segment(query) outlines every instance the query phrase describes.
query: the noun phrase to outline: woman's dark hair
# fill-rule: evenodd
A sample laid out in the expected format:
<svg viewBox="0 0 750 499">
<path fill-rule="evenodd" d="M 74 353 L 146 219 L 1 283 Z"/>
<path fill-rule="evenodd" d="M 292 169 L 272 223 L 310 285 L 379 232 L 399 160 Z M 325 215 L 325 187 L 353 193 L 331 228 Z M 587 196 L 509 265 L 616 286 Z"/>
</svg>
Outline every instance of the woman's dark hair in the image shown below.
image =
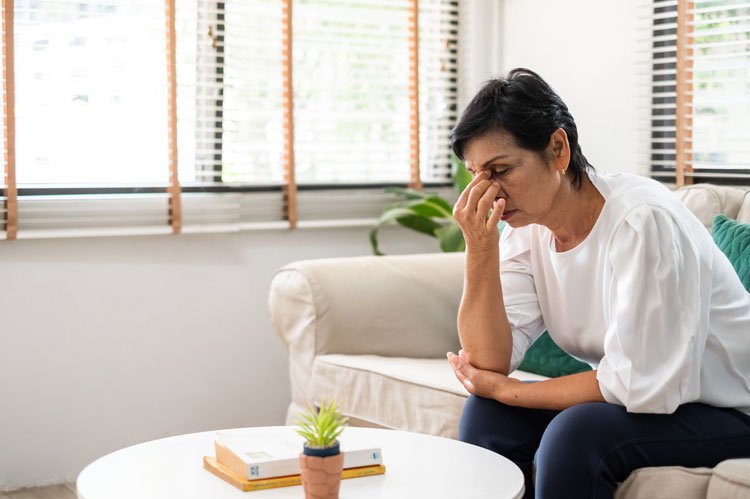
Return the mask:
<svg viewBox="0 0 750 499">
<path fill-rule="evenodd" d="M 518 146 L 541 154 L 549 144 L 551 134 L 560 127 L 566 132 L 570 148 L 571 156 L 568 168 L 573 177 L 572 184 L 579 188 L 585 171 L 593 168 L 581 151 L 576 124 L 567 107 L 561 99 L 539 75 L 528 69 L 518 68 L 510 71 L 506 77 L 498 77 L 486 82 L 464 110 L 457 124 L 452 130 L 451 137 L 453 151 L 463 162 L 464 158 L 464 149 L 468 141 L 490 131 L 502 131 L 510 133 Z"/>
</svg>

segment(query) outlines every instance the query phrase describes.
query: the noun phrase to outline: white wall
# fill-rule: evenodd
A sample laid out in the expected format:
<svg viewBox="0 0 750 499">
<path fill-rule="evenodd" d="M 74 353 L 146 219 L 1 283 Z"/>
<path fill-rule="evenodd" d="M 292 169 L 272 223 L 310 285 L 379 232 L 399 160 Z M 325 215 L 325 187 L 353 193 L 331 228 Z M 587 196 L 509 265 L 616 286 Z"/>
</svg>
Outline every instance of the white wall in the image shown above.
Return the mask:
<svg viewBox="0 0 750 499">
<path fill-rule="evenodd" d="M 72 480 L 89 461 L 130 444 L 183 433 L 242 426 L 282 424 L 289 399 L 286 350 L 271 328 L 267 312 L 267 290 L 274 269 L 297 259 L 371 254 L 367 228 L 340 229 L 249 232 L 231 234 L 8 241 L 0 242 L 0 443 L 0 490 Z M 439 251 L 435 239 L 400 228 L 384 229 L 381 248 L 390 254 Z"/>
<path fill-rule="evenodd" d="M 644 69 L 637 66 L 636 40 L 645 34 L 637 32 L 637 16 L 644 11 L 637 3 L 618 0 L 502 0 L 502 11 L 499 17 L 490 1 L 482 18 L 487 23 L 495 23 L 498 18 L 502 19 L 501 61 L 490 61 L 493 66 L 499 65 L 504 72 L 516 67 L 526 67 L 538 73 L 553 87 L 570 109 L 578 126 L 580 143 L 587 158 L 599 171 L 626 171 L 647 175 L 645 163 L 638 160 L 644 149 L 638 142 L 637 130 L 642 122 L 644 109 L 637 106 L 648 105 L 647 88 L 638 87 L 639 78 L 636 73 Z M 496 47 L 480 40 L 473 45 L 481 52 L 473 56 L 479 61 L 495 58 Z M 485 39 L 492 44 L 493 36 Z M 484 79 L 483 74 L 477 85 Z"/>
</svg>

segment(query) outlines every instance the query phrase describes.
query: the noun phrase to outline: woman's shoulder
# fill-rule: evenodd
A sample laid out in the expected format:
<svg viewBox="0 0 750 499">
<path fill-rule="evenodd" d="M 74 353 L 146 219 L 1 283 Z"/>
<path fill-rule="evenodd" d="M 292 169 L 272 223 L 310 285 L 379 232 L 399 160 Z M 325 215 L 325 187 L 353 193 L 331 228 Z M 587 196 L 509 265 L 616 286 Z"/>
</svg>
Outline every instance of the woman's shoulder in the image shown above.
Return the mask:
<svg viewBox="0 0 750 499">
<path fill-rule="evenodd" d="M 606 174 L 599 173 L 591 176 L 591 180 L 605 197 L 606 215 L 611 237 L 624 232 L 634 232 L 642 235 L 649 232 L 661 238 L 670 238 L 678 234 L 686 235 L 697 244 L 703 245 L 710 242 L 710 236 L 701 223 L 673 192 L 659 182 L 643 176 L 625 173 Z"/>
<path fill-rule="evenodd" d="M 617 221 L 623 221 L 627 218 L 643 218 L 640 215 L 656 212 L 664 212 L 678 220 L 693 222 L 694 216 L 672 191 L 656 180 L 642 176 L 623 172 L 621 173 L 594 173 L 590 175 L 590 179 L 605 198 L 610 217 Z"/>
<path fill-rule="evenodd" d="M 593 172 L 588 176 L 607 201 L 615 201 L 626 207 L 635 207 L 645 205 L 666 205 L 681 204 L 676 196 L 663 184 L 651 178 L 625 172 L 610 173 L 604 172 L 599 173 Z"/>
</svg>

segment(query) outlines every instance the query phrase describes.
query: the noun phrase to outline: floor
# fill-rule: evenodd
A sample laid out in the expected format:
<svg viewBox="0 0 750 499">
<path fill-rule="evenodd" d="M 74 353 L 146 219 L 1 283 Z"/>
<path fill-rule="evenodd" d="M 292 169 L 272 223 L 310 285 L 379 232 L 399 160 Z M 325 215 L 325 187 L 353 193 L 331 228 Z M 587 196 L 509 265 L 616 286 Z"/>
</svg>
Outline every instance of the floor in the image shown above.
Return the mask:
<svg viewBox="0 0 750 499">
<path fill-rule="evenodd" d="M 77 499 L 75 483 L 67 483 L 63 484 L 40 487 L 21 489 L 9 492 L 0 492 L 0 499 Z"/>
</svg>

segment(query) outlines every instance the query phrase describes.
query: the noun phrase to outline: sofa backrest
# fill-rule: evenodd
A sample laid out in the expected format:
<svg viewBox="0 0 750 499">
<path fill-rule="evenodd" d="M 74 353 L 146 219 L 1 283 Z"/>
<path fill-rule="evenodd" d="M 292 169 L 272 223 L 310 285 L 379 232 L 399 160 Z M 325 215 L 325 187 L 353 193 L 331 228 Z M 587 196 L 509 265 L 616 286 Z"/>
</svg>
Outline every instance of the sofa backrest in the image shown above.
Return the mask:
<svg viewBox="0 0 750 499">
<path fill-rule="evenodd" d="M 713 220 L 716 215 L 721 214 L 744 223 L 750 223 L 750 189 L 727 186 L 721 186 L 710 184 L 696 184 L 680 188 L 675 193 L 678 197 L 696 216 L 711 233 Z"/>
</svg>

